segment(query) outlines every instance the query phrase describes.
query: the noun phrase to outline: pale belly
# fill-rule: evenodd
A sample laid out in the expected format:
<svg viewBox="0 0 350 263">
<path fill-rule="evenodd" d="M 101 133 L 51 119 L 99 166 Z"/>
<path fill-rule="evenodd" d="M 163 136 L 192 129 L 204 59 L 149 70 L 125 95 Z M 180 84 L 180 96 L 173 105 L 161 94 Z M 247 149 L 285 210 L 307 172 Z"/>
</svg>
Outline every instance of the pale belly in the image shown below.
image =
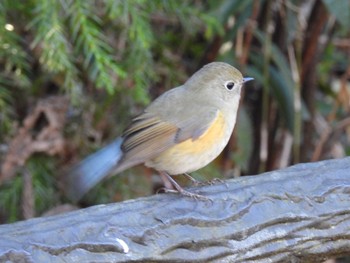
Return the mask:
<svg viewBox="0 0 350 263">
<path fill-rule="evenodd" d="M 146 162 L 145 165 L 153 168 L 159 171 L 164 171 L 171 175 L 174 175 L 192 172 L 197 170 L 205 166 L 215 159 L 222 151 L 227 144 L 232 132 L 234 124 L 228 126 L 223 117 L 220 113 L 213 125 L 201 136 L 195 140 L 190 139 L 182 142 L 165 151 L 155 158 Z"/>
</svg>

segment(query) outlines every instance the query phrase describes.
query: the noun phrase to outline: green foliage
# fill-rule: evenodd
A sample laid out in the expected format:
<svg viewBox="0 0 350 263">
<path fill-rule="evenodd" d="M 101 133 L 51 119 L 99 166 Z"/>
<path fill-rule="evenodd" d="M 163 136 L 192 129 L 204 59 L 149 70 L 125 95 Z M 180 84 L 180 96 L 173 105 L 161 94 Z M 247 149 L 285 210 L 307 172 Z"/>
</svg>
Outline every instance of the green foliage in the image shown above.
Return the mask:
<svg viewBox="0 0 350 263">
<path fill-rule="evenodd" d="M 23 188 L 23 184 L 22 179 L 21 177 L 17 177 L 12 180 L 2 185 L 0 191 L 0 212 L 3 216 L 5 222 L 13 222 L 17 221 L 21 219 L 21 199 Z"/>
<path fill-rule="evenodd" d="M 150 99 L 147 90 L 151 82 L 157 81 L 154 60 L 154 51 L 159 47 L 158 43 L 163 37 L 166 42 L 166 25 L 158 28 L 153 26 L 153 20 L 158 18 L 168 20 L 168 16 L 175 21 L 179 20 L 187 34 L 193 34 L 205 24 L 206 34 L 209 38 L 220 27 L 215 18 L 202 12 L 200 8 L 193 7 L 182 1 L 144 1 L 140 0 L 126 1 L 115 1 L 111 0 L 97 1 L 72 1 L 36 0 L 24 2 L 14 1 L 5 1 L 0 7 L 2 14 L 0 21 L 2 25 L 8 23 L 14 26 L 14 31 L 9 31 L 1 27 L 1 56 L 6 62 L 5 66 L 7 75 L 11 74 L 12 85 L 30 87 L 32 78 L 28 58 L 38 60 L 40 64 L 40 80 L 34 84 L 39 86 L 48 81 L 52 81 L 62 89 L 69 93 L 73 99 L 81 99 L 82 89 L 87 85 L 106 90 L 109 94 L 128 91 L 137 102 L 148 103 Z M 30 46 L 26 46 L 29 40 L 22 40 L 22 33 L 25 29 L 31 36 Z M 14 18 L 18 12 L 23 15 L 24 21 L 17 22 Z M 8 82 L 8 76 L 1 76 L 0 83 Z M 0 99 L 3 105 L 5 99 L 4 94 Z M 178 44 L 182 39 L 177 39 Z M 28 53 L 29 48 L 33 53 Z"/>
<path fill-rule="evenodd" d="M 350 1 L 328 0 L 323 0 L 323 2 L 329 11 L 340 24 L 345 28 L 350 28 Z"/>
<path fill-rule="evenodd" d="M 75 55 L 82 55 L 84 68 L 88 70 L 89 77 L 96 82 L 96 86 L 105 88 L 109 93 L 113 93 L 116 85 L 115 76 L 125 77 L 125 73 L 114 58 L 112 54 L 113 50 L 106 40 L 107 40 L 101 30 L 101 22 L 99 17 L 94 14 L 94 10 L 92 9 L 89 1 L 71 1 L 68 6 L 69 22 L 71 32 L 70 32 L 74 43 Z"/>
<path fill-rule="evenodd" d="M 25 50 L 23 47 L 24 42 L 20 35 L 13 31 L 11 25 L 7 23 L 6 17 L 6 12 L 9 7 L 9 1 L 0 2 L 0 63 L 1 67 L 0 74 L 0 134 L 5 134 L 11 130 L 11 122 L 10 118 L 13 117 L 13 112 L 10 106 L 13 101 L 13 97 L 11 95 L 10 88 L 17 92 L 19 89 L 28 88 L 30 85 L 29 73 L 30 68 L 29 59 Z"/>
<path fill-rule="evenodd" d="M 242 24 L 244 19 L 242 18 L 246 17 L 246 10 L 251 10 L 252 2 L 252 0 L 233 0 L 231 1 L 223 1 L 222 3 L 218 2 L 217 11 L 217 13 L 221 23 L 224 24 L 229 20 L 229 17 L 234 16 L 240 14 L 237 18 L 241 21 L 236 24 L 236 29 Z"/>
<path fill-rule="evenodd" d="M 54 171 L 53 162 L 50 162 L 50 158 L 38 155 L 30 159 L 26 166 L 27 170 L 26 172 L 30 173 L 32 178 L 31 185 L 33 189 L 33 202 L 34 207 L 33 207 L 35 215 L 38 216 L 59 203 L 59 196 L 57 193 L 57 182 L 51 171 Z M 11 180 L 0 186 L 0 212 L 7 215 L 6 222 L 12 222 L 23 219 L 22 213 L 23 203 L 23 192 L 24 184 L 23 175 L 24 171 L 20 171 L 18 176 Z"/>
<path fill-rule="evenodd" d="M 36 155 L 29 160 L 26 167 L 27 167 L 29 173 L 31 173 L 33 179 L 32 179 L 34 198 L 34 203 L 36 214 L 37 216 L 47 211 L 59 203 L 59 195 L 57 190 L 58 188 L 56 174 L 54 174 L 55 168 L 57 165 L 49 156 L 41 155 Z"/>
<path fill-rule="evenodd" d="M 211 15 L 201 12 L 201 8 L 194 7 L 183 1 L 171 0 L 167 1 L 163 0 L 147 1 L 140 0 L 128 1 L 119 1 L 105 0 L 107 17 L 112 29 L 118 32 L 120 42 L 116 49 L 118 52 L 118 47 L 123 47 L 118 55 L 124 63 L 127 72 L 133 72 L 127 75 L 127 81 L 135 83 L 132 92 L 133 98 L 140 102 L 149 103 L 149 96 L 145 87 L 149 87 L 150 83 L 158 80 L 157 67 L 154 62 L 154 55 L 164 56 L 162 50 L 166 50 L 168 46 L 181 45 L 181 42 L 186 38 L 185 34 L 182 39 L 177 38 L 173 39 L 173 26 L 167 23 L 179 20 L 182 26 L 182 30 L 187 34 L 194 34 L 205 24 L 206 35 L 209 39 L 220 27 L 218 21 Z M 159 62 L 164 63 L 164 61 Z"/>
<path fill-rule="evenodd" d="M 60 16 L 60 2 L 53 0 L 37 0 L 32 10 L 33 19 L 29 23 L 28 28 L 34 32 L 34 39 L 31 44 L 31 49 L 39 49 L 39 61 L 43 68 L 46 68 L 47 73 L 51 75 L 57 74 L 63 76 L 63 86 L 69 89 L 73 89 L 78 85 L 77 81 L 78 70 L 75 65 L 73 50 L 72 46 L 65 31 L 64 21 Z"/>
</svg>

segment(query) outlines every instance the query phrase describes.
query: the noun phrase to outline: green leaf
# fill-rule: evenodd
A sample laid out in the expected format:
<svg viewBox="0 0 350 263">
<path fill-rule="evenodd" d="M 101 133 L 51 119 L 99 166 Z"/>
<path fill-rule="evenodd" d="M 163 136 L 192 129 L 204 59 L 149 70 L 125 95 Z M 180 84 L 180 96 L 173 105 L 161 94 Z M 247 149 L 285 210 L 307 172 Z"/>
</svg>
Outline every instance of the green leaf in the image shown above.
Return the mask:
<svg viewBox="0 0 350 263">
<path fill-rule="evenodd" d="M 350 27 L 350 1 L 346 0 L 323 0 L 323 2 L 330 13 L 343 27 L 348 28 Z"/>
</svg>

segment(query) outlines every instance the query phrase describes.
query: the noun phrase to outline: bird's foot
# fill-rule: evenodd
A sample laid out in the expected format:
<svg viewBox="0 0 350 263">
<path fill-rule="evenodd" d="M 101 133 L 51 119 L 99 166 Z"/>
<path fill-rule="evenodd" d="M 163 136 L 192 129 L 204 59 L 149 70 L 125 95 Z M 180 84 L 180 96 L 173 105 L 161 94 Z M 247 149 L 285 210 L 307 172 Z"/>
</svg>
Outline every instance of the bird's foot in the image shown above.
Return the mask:
<svg viewBox="0 0 350 263">
<path fill-rule="evenodd" d="M 168 185 L 170 182 L 174 189 L 171 189 L 166 187 L 162 190 L 167 193 L 175 193 L 180 194 L 184 196 L 192 198 L 196 200 L 209 201 L 213 202 L 212 199 L 209 198 L 202 195 L 196 194 L 183 189 L 171 176 L 164 172 L 161 172 L 160 175 L 164 182 L 164 185 Z M 193 180 L 195 180 L 194 177 Z"/>
<path fill-rule="evenodd" d="M 228 187 L 226 182 L 225 181 L 218 178 L 215 178 L 211 180 L 203 182 L 197 180 L 188 174 L 186 173 L 183 174 L 191 181 L 194 186 L 205 186 L 219 184 L 224 184 Z"/>
</svg>

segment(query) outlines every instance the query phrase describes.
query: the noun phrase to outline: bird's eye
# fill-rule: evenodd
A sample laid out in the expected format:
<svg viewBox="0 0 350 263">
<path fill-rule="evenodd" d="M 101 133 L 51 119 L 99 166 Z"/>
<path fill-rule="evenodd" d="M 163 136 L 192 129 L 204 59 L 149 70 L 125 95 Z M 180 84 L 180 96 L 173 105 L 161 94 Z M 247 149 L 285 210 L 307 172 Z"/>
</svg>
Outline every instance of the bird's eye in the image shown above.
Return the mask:
<svg viewBox="0 0 350 263">
<path fill-rule="evenodd" d="M 232 90 L 234 88 L 235 84 L 233 81 L 228 81 L 225 83 L 225 87 L 229 90 Z"/>
</svg>

